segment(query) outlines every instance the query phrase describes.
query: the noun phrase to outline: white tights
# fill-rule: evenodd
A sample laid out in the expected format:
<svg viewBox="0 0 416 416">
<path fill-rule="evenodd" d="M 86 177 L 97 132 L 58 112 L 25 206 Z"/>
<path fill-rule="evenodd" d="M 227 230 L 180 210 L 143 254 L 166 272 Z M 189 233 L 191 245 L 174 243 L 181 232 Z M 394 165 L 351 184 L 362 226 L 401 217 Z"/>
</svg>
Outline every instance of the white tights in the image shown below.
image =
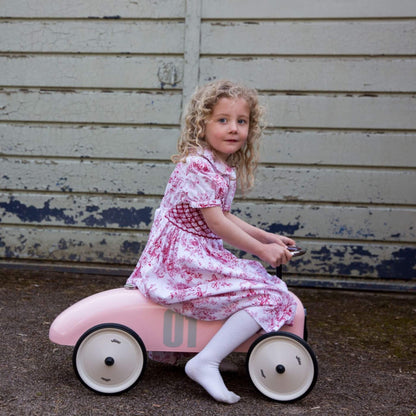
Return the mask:
<svg viewBox="0 0 416 416">
<path fill-rule="evenodd" d="M 224 383 L 219 370 L 219 366 L 222 360 L 245 341 L 257 332 L 261 327 L 246 311 L 242 310 L 232 315 L 203 349 L 185 365 L 185 373 L 193 380 L 200 384 L 215 400 L 222 402 L 231 404 L 239 401 L 240 397 L 227 389 Z"/>
</svg>

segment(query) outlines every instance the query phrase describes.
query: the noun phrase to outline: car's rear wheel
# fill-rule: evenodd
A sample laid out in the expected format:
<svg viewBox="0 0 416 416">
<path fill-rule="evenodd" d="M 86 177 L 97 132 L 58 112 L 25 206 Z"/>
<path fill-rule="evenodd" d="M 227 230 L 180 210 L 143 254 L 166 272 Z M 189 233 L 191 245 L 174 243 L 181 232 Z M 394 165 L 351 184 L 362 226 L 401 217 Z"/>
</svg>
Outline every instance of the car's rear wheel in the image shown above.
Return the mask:
<svg viewBox="0 0 416 416">
<path fill-rule="evenodd" d="M 139 380 L 145 369 L 147 357 L 145 348 L 143 343 L 139 336 L 129 328 L 122 325 L 109 323 L 95 326 L 83 334 L 78 341 L 73 352 L 73 364 L 76 375 L 85 386 L 99 393 L 106 394 L 117 394 L 128 390 L 134 386 Z"/>
</svg>

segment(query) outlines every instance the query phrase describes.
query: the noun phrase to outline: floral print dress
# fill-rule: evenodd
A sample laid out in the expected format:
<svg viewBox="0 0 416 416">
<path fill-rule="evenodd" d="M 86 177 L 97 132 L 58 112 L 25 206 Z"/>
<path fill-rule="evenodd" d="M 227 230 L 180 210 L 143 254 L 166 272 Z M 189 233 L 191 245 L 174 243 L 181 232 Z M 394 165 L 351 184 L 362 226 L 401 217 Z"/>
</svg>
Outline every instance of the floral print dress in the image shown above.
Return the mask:
<svg viewBox="0 0 416 416">
<path fill-rule="evenodd" d="M 215 159 L 211 151 L 205 150 L 203 154 L 186 157 L 186 161 L 178 163 L 169 180 L 161 205 L 156 211 L 154 221 L 147 244 L 133 272 L 126 282 L 136 286 L 147 297 L 155 302 L 186 316 L 202 320 L 222 320 L 243 309 L 247 311 L 266 332 L 277 331 L 285 324 L 291 324 L 296 311 L 296 302 L 288 290 L 286 284 L 278 278 L 268 274 L 265 268 L 257 261 L 237 258 L 223 246 L 223 241 L 208 228 L 199 208 L 221 206 L 223 211 L 230 211 L 231 205 L 236 189 L 236 174 L 234 169 Z"/>
</svg>

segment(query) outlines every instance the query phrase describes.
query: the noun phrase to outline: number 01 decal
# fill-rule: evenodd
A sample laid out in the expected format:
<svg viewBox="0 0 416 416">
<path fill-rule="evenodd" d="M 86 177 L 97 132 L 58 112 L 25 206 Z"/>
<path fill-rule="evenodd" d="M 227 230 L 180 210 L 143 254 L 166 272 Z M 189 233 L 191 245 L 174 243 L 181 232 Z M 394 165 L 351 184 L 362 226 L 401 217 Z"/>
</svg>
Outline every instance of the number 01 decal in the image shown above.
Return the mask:
<svg viewBox="0 0 416 416">
<path fill-rule="evenodd" d="M 187 321 L 188 332 L 187 347 L 196 347 L 196 329 L 197 321 L 194 319 L 185 317 L 170 310 L 166 310 L 164 315 L 163 338 L 163 342 L 165 346 L 170 347 L 177 347 L 183 344 L 185 321 Z"/>
</svg>

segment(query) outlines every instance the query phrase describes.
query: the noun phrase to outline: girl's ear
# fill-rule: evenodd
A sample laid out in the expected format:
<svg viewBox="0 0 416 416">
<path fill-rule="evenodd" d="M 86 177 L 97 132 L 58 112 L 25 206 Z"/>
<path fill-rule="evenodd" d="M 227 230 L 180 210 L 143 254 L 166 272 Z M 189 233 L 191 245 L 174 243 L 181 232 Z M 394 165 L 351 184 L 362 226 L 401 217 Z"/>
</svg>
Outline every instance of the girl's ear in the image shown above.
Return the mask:
<svg viewBox="0 0 416 416">
<path fill-rule="evenodd" d="M 207 122 L 203 121 L 201 123 L 201 131 L 198 138 L 199 140 L 203 140 L 205 139 L 206 123 Z"/>
</svg>

